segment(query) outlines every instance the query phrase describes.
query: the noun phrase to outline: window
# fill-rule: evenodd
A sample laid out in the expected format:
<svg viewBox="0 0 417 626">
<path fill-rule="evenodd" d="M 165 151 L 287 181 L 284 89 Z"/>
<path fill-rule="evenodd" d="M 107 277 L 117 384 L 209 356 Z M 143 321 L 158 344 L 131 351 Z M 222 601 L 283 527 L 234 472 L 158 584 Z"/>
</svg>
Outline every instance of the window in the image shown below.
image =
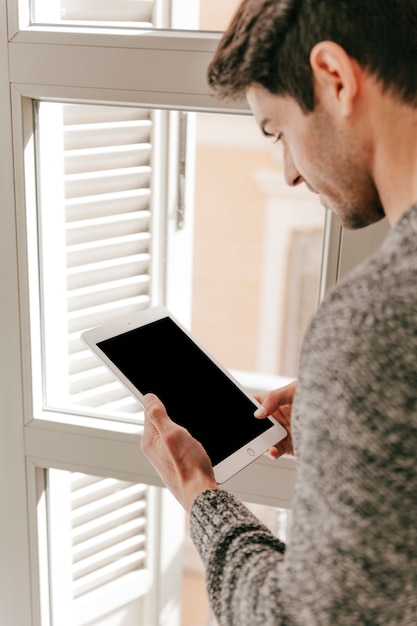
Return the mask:
<svg viewBox="0 0 417 626">
<path fill-rule="evenodd" d="M 0 572 L 0 622 L 40 626 L 60 623 L 83 602 L 84 617 L 94 595 L 102 593 L 107 599 L 106 615 L 87 614 L 101 626 L 125 607 L 116 604 L 121 595 L 104 593 L 121 582 L 132 615 L 140 615 L 143 624 L 180 624 L 179 580 L 184 517 L 140 452 L 140 412 L 106 374 L 88 366 L 75 337 L 84 325 L 100 323 L 103 312 L 119 314 L 125 305 L 141 306 L 165 301 L 190 325 L 209 348 L 250 387 L 276 383 L 278 376 L 293 376 L 296 365 L 287 358 L 298 350 L 300 332 L 284 337 L 289 320 L 300 320 L 293 328 L 303 329 L 307 313 L 296 291 L 312 284 L 300 259 L 311 258 L 318 268 L 324 231 L 324 286 L 334 283 L 338 275 L 341 232 L 333 220 L 312 208 L 305 237 L 305 196 L 276 196 L 279 162 L 238 129 L 250 122 L 245 105 L 224 108 L 207 94 L 205 70 L 220 35 L 204 29 L 200 32 L 168 30 L 163 11 L 168 3 L 153 4 L 149 15 L 166 28 L 139 29 L 133 17 L 115 24 L 91 24 L 91 14 L 59 24 L 60 16 L 49 18 L 22 0 L 0 0 L 0 103 L 1 109 L 0 184 L 3 206 L 0 215 L 0 284 L 2 292 L 0 367 L 2 505 L 7 514 L 0 517 L 3 567 Z M 291 458 L 274 463 L 262 458 L 227 485 L 245 501 L 289 507 L 295 470 Z M 121 514 L 130 493 L 143 514 L 128 520 L 138 531 L 111 542 L 115 527 L 98 530 L 82 548 L 87 564 L 79 557 L 78 526 L 79 501 L 96 512 L 106 500 Z M 67 592 L 83 578 L 106 568 L 117 551 L 117 562 L 131 559 L 135 566 L 92 586 L 79 586 L 69 602 Z M 183 182 L 179 168 L 185 140 L 187 145 L 185 216 L 178 212 L 178 191 Z M 284 263 L 275 263 L 274 235 L 282 230 L 285 219 Z M 291 288 L 284 307 L 280 306 L 279 290 L 288 283 Z M 233 329 L 235 335 L 219 342 L 220 328 Z M 98 528 L 110 510 L 104 506 L 94 520 Z M 317 273 L 308 306 L 319 292 Z M 91 255 L 101 247 L 111 258 Z M 272 336 L 275 348 L 272 358 L 267 342 Z M 226 169 L 219 164 L 233 162 L 240 167 Z M 291 201 L 291 221 L 284 208 Z M 101 550 L 93 552 L 100 536 Z M 62 577 L 54 577 L 62 563 Z M 147 527 L 140 543 L 142 524 Z"/>
</svg>

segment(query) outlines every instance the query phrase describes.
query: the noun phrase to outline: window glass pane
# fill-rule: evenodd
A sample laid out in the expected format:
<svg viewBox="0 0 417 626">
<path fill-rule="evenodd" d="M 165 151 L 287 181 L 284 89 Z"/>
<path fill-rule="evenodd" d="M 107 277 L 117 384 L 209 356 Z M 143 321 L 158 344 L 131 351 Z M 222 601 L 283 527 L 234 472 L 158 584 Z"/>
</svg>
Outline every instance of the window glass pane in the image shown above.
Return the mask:
<svg viewBox="0 0 417 626">
<path fill-rule="evenodd" d="M 225 29 L 238 4 L 238 0 L 185 0 L 52 0 L 48 2 L 41 0 L 32 0 L 32 14 L 34 23 L 63 24 L 75 23 L 81 25 L 122 26 L 140 28 L 163 28 L 188 29 L 206 31 L 221 31 Z"/>
<path fill-rule="evenodd" d="M 123 315 L 157 304 L 166 304 L 197 338 L 251 390 L 279 385 L 296 376 L 300 345 L 307 325 L 317 306 L 325 212 L 316 198 L 303 186 L 291 190 L 284 182 L 282 156 L 279 147 L 270 145 L 262 136 L 251 116 L 169 112 L 138 108 L 42 103 L 37 104 L 39 196 L 39 252 L 44 390 L 44 408 L 135 421 L 141 420 L 140 405 L 85 347 L 79 338 L 82 331 Z M 184 214 L 177 213 L 180 190 L 185 191 Z"/>
<path fill-rule="evenodd" d="M 196 180 L 194 241 L 193 305 L 192 328 L 201 340 L 228 368 L 252 373 L 249 379 L 245 374 L 243 383 L 258 388 L 260 375 L 267 381 L 267 376 L 276 377 L 295 377 L 301 343 L 306 327 L 317 305 L 325 213 L 317 198 L 302 185 L 292 190 L 284 183 L 281 145 L 270 145 L 259 131 L 251 116 L 199 114 L 197 127 Z"/>
</svg>

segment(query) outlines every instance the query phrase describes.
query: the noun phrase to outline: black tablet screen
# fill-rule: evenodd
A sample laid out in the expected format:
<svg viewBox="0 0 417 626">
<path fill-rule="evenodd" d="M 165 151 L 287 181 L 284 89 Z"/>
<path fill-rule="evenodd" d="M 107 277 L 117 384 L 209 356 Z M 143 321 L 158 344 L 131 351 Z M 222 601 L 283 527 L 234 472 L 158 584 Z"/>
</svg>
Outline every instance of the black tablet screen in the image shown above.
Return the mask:
<svg viewBox="0 0 417 626">
<path fill-rule="evenodd" d="M 166 317 L 99 343 L 97 345 L 143 395 L 151 391 L 160 398 L 172 419 L 185 427 L 197 439 L 203 444 L 214 466 L 218 463 L 260 434 L 272 426 L 270 420 L 258 420 L 253 415 L 256 406 L 170 318 Z"/>
</svg>

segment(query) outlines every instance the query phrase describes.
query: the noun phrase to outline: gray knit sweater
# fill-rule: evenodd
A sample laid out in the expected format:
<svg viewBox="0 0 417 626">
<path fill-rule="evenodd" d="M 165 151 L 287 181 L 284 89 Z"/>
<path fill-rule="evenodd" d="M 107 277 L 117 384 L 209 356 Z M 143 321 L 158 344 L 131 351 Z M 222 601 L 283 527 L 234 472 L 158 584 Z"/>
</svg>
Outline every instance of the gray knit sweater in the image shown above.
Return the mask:
<svg viewBox="0 0 417 626">
<path fill-rule="evenodd" d="M 207 570 L 207 590 L 212 608 L 221 626 L 384 626 L 417 626 L 417 206 L 413 206 L 390 232 L 381 249 L 357 269 L 324 300 L 306 336 L 300 362 L 299 379 L 292 415 L 292 431 L 297 462 L 297 481 L 293 505 L 293 521 L 285 547 L 231 494 L 223 490 L 206 491 L 195 500 L 191 513 L 191 535 Z"/>
</svg>

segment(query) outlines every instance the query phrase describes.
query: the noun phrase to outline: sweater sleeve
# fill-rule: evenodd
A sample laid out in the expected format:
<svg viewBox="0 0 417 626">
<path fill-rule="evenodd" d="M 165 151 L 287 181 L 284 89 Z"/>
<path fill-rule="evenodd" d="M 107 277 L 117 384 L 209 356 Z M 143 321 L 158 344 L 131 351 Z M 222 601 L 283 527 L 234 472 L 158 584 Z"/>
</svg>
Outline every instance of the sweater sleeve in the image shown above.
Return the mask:
<svg viewBox="0 0 417 626">
<path fill-rule="evenodd" d="M 280 566 L 285 547 L 248 509 L 231 494 L 222 490 L 205 491 L 195 501 L 192 508 L 190 522 L 192 540 L 196 545 L 207 571 L 207 591 L 211 605 L 218 621 L 221 626 L 251 626 L 271 624 L 278 625 L 289 624 L 281 601 L 280 584 Z"/>
</svg>

